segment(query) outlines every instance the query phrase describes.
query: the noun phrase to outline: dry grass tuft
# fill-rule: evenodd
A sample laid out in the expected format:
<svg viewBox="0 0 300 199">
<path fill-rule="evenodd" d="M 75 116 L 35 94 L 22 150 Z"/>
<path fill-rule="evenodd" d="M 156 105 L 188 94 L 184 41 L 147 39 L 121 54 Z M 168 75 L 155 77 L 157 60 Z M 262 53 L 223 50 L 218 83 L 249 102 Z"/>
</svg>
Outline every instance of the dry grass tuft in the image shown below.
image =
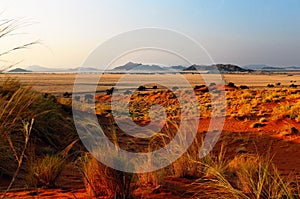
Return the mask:
<svg viewBox="0 0 300 199">
<path fill-rule="evenodd" d="M 88 193 L 89 197 L 95 198 L 99 197 L 118 198 L 130 198 L 132 193 L 130 185 L 132 178 L 132 174 L 127 173 L 120 171 L 118 171 L 108 167 L 100 162 L 89 154 L 87 153 L 79 159 L 79 168 L 84 177 L 85 186 Z"/>
<path fill-rule="evenodd" d="M 56 182 L 64 167 L 66 162 L 65 158 L 59 155 L 47 155 L 35 161 L 32 161 L 29 165 L 28 179 L 30 183 L 30 186 L 39 187 L 45 187 L 47 188 L 56 187 Z"/>
<path fill-rule="evenodd" d="M 268 198 L 297 198 L 294 192 L 294 189 L 291 182 L 286 180 L 282 177 L 280 175 L 276 167 L 272 162 L 272 158 L 268 155 L 264 157 L 256 155 L 240 155 L 236 156 L 231 160 L 226 160 L 222 150 L 215 158 L 215 161 L 211 161 L 209 163 L 203 163 L 206 168 L 206 177 L 209 177 L 214 184 L 214 186 L 222 188 L 226 190 L 232 194 L 232 197 L 249 199 Z M 197 186 L 201 188 L 201 178 L 193 183 L 193 189 L 187 191 L 194 193 L 197 197 Z M 207 176 L 208 171 L 210 176 Z"/>
</svg>

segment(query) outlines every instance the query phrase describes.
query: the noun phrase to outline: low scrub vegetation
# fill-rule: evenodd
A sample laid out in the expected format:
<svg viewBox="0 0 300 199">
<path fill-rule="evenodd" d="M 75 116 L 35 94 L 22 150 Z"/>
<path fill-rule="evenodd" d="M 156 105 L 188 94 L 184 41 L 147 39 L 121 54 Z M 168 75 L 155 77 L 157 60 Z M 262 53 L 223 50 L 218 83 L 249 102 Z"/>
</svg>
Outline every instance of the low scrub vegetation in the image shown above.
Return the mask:
<svg viewBox="0 0 300 199">
<path fill-rule="evenodd" d="M 8 177 L 11 181 L 7 191 L 11 188 L 16 180 L 26 180 L 27 187 L 32 188 L 42 187 L 47 188 L 58 187 L 58 180 L 67 164 L 72 164 L 81 174 L 88 196 L 92 198 L 134 198 L 135 190 L 142 187 L 152 187 L 152 193 L 169 186 L 167 180 L 169 178 L 184 178 L 189 179 L 191 183 L 185 187 L 185 194 L 195 198 L 201 198 L 204 182 L 214 189 L 218 189 L 234 198 L 245 198 L 249 199 L 266 198 L 298 198 L 298 186 L 287 178 L 283 177 L 273 162 L 272 156 L 253 153 L 246 147 L 249 141 L 244 138 L 235 138 L 230 140 L 232 145 L 239 139 L 244 145 L 238 146 L 234 155 L 227 155 L 227 144 L 218 142 L 220 147 L 200 160 L 199 153 L 206 131 L 199 131 L 193 142 L 183 154 L 169 166 L 153 172 L 134 174 L 115 170 L 101 163 L 81 146 L 76 145 L 78 138 L 75 132 L 69 110 L 72 103 L 72 98 L 65 98 L 56 100 L 54 96 L 41 94 L 33 90 L 30 85 L 22 85 L 16 80 L 8 78 L 0 83 L 0 162 L 0 177 Z M 96 96 L 96 104 L 88 102 L 81 107 L 83 111 L 95 108 L 98 115 L 98 119 L 107 136 L 115 146 L 133 152 L 149 152 L 157 150 L 170 143 L 180 128 L 181 107 L 178 101 L 170 91 L 158 89 L 143 89 L 132 94 L 129 110 L 129 114 L 137 124 L 145 125 L 150 121 L 149 110 L 153 104 L 159 104 L 166 109 L 166 122 L 161 131 L 149 138 L 141 139 L 128 136 L 115 125 L 110 108 L 111 93 L 101 96 Z M 246 126 L 254 130 L 263 128 L 272 120 L 287 118 L 298 122 L 300 95 L 292 89 L 274 88 L 267 90 L 237 89 L 226 93 L 227 103 L 226 116 L 242 122 L 253 120 Z M 201 119 L 211 117 L 211 99 L 217 97 L 217 93 L 211 93 L 196 91 L 201 113 Z M 189 130 L 193 127 L 188 125 L 184 128 L 186 131 L 177 143 L 185 143 L 189 135 Z M 86 137 L 91 136 L 89 130 L 100 124 L 86 123 L 84 127 L 87 133 Z M 78 150 L 72 153 L 72 146 L 76 146 Z M 177 150 L 182 146 L 178 144 L 173 150 Z M 126 157 L 122 157 L 121 161 L 127 161 Z M 182 94 L 189 96 L 183 89 Z M 101 119 L 105 119 L 106 123 L 101 123 Z M 291 134 L 297 134 L 295 129 Z M 67 148 L 66 143 L 71 143 Z M 126 108 L 120 106 L 120 110 Z M 101 150 L 97 155 L 101 156 Z"/>
</svg>

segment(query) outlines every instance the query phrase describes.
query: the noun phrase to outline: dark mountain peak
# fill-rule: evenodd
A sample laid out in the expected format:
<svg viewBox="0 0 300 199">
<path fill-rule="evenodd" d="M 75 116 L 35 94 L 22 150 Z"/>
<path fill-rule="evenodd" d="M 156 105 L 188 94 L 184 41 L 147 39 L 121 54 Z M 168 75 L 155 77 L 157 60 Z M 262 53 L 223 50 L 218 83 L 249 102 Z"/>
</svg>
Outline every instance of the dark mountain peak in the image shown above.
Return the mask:
<svg viewBox="0 0 300 199">
<path fill-rule="evenodd" d="M 245 69 L 244 69 L 236 65 L 230 64 L 216 64 L 216 66 L 218 69 L 218 70 L 222 72 L 222 71 L 227 72 L 249 72 L 253 70 Z"/>
<path fill-rule="evenodd" d="M 207 71 L 213 73 L 218 73 L 218 71 L 222 73 L 237 72 L 250 72 L 253 70 L 245 69 L 244 69 L 236 65 L 230 64 L 224 64 L 206 65 L 198 65 L 194 64 L 189 67 L 183 70 L 186 71 L 196 71 L 194 70 L 203 71 Z"/>
<path fill-rule="evenodd" d="M 26 73 L 33 72 L 31 70 L 27 70 L 22 68 L 17 68 L 7 71 L 10 73 Z"/>
</svg>

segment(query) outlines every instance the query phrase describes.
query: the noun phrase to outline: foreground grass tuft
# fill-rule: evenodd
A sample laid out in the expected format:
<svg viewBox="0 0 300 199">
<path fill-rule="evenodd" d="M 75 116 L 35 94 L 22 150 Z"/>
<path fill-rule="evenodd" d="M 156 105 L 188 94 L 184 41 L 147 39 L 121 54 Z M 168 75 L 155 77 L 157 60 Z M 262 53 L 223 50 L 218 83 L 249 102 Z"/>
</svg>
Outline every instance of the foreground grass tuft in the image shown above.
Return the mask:
<svg viewBox="0 0 300 199">
<path fill-rule="evenodd" d="M 27 145 L 34 146 L 38 157 L 42 157 L 40 146 L 48 146 L 55 151 L 61 151 L 65 143 L 75 139 L 76 136 L 74 127 L 71 120 L 68 120 L 61 108 L 61 106 L 51 99 L 45 98 L 42 94 L 32 90 L 32 87 L 20 84 L 18 80 L 10 78 L 1 80 L 0 85 L 0 163 L 0 179 L 4 175 L 14 179 L 15 171 L 23 171 L 27 169 L 22 163 L 24 157 L 24 162 L 28 163 L 31 155 L 27 149 Z M 40 181 L 50 181 L 50 183 L 46 182 L 46 186 L 52 186 L 52 180 L 42 179 Z M 47 156 L 44 161 L 55 161 Z M 18 178 L 23 178 L 21 174 Z"/>
<path fill-rule="evenodd" d="M 38 187 L 45 187 L 47 188 L 56 187 L 56 182 L 64 167 L 66 162 L 65 158 L 59 155 L 46 155 L 46 156 L 39 159 L 31 163 L 29 168 L 28 179 L 31 183 L 31 186 Z"/>
</svg>

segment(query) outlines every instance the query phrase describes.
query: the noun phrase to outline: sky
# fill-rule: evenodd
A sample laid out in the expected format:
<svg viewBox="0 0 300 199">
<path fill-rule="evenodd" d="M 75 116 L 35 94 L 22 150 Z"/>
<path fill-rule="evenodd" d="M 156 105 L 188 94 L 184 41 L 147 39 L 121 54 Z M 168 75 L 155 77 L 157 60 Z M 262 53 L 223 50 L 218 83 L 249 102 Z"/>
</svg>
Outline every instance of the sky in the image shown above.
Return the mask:
<svg viewBox="0 0 300 199">
<path fill-rule="evenodd" d="M 202 45 L 216 63 L 230 63 L 239 65 L 256 64 L 264 64 L 276 66 L 300 66 L 300 0 L 294 0 L 178 0 L 154 0 L 148 1 L 134 0 L 45 0 L 0 0 L 0 18 L 5 19 L 14 19 L 19 20 L 28 25 L 19 28 L 15 35 L 0 39 L 0 53 L 15 46 L 32 41 L 39 40 L 39 44 L 32 46 L 28 49 L 17 51 L 6 56 L 0 57 L 1 65 L 20 62 L 17 66 L 40 65 L 50 67 L 78 67 L 82 65 L 91 52 L 108 39 L 123 32 L 146 27 L 155 27 L 175 30 L 192 38 Z M 174 60 L 170 60 L 170 64 L 175 64 Z"/>
</svg>

